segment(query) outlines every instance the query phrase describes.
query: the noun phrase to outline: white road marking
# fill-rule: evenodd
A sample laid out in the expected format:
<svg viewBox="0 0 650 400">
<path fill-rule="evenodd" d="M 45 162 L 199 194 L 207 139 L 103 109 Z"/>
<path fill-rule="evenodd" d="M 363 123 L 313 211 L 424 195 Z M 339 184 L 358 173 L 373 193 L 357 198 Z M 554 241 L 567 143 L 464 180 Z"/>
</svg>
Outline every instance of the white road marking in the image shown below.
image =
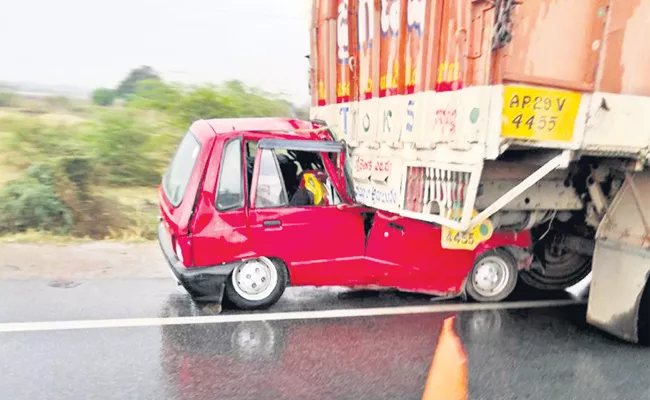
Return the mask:
<svg viewBox="0 0 650 400">
<path fill-rule="evenodd" d="M 557 307 L 581 304 L 585 301 L 574 299 L 565 299 L 563 300 L 526 301 L 519 302 L 456 304 L 444 304 L 392 307 L 306 311 L 223 315 L 155 318 L 112 319 L 96 320 L 60 321 L 9 323 L 0 323 L 0 333 L 90 329 L 140 327 L 175 325 L 215 324 L 222 323 L 250 321 L 266 321 L 289 320 L 343 318 L 398 315 L 487 310 Z"/>
</svg>

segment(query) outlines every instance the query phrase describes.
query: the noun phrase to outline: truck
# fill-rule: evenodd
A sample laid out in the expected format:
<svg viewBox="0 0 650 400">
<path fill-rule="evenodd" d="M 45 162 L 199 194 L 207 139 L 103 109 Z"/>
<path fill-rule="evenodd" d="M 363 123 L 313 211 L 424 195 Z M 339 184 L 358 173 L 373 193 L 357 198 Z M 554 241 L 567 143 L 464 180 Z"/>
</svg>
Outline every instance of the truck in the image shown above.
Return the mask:
<svg viewBox="0 0 650 400">
<path fill-rule="evenodd" d="M 518 274 L 522 284 L 541 290 L 564 290 L 591 275 L 587 312 L 587 322 L 626 341 L 649 341 L 650 309 L 650 127 L 646 119 L 650 110 L 650 41 L 650 0 L 312 0 L 310 30 L 310 119 L 324 125 L 345 147 L 347 172 L 351 176 L 355 200 L 370 207 L 442 227 L 441 246 L 447 249 L 473 249 L 484 239 L 473 236 L 477 226 L 489 220 L 495 231 L 532 232 L 533 261 Z"/>
</svg>

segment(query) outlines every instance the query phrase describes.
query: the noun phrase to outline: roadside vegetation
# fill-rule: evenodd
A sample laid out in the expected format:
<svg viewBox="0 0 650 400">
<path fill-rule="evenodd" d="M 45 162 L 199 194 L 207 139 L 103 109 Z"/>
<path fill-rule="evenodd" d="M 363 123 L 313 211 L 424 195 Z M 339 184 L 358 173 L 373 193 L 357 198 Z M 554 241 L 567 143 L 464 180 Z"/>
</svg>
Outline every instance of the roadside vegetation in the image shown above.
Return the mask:
<svg viewBox="0 0 650 400">
<path fill-rule="evenodd" d="M 115 88 L 97 88 L 87 102 L 58 97 L 29 98 L 0 87 L 0 240 L 55 241 L 94 239 L 121 240 L 149 240 L 154 238 L 157 212 L 156 189 L 164 169 L 180 138 L 195 119 L 206 118 L 272 116 L 292 116 L 305 117 L 305 111 L 280 98 L 233 81 L 214 86 L 205 85 L 188 87 L 165 82 L 150 68 L 145 66 L 134 70 Z"/>
</svg>

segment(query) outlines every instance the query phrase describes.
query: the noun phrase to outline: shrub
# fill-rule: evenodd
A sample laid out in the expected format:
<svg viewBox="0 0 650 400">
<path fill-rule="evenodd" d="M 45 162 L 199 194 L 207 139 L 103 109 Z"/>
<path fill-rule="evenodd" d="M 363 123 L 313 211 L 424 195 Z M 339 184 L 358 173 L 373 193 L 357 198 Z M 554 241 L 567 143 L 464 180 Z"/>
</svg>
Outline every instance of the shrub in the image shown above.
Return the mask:
<svg viewBox="0 0 650 400">
<path fill-rule="evenodd" d="M 183 125 L 189 126 L 193 122 L 200 119 L 223 118 L 234 117 L 237 111 L 229 104 L 229 100 L 214 89 L 209 87 L 199 87 L 186 94 L 176 107 L 175 113 Z"/>
<path fill-rule="evenodd" d="M 166 112 L 170 111 L 177 106 L 181 99 L 181 93 L 174 87 L 160 80 L 144 80 L 137 83 L 135 89 L 135 93 L 128 96 L 127 104 L 131 107 L 142 109 L 155 110 Z"/>
<path fill-rule="evenodd" d="M 99 88 L 94 90 L 92 94 L 92 100 L 94 104 L 101 106 L 109 106 L 113 104 L 116 98 L 116 94 L 113 90 L 105 88 Z"/>
<path fill-rule="evenodd" d="M 34 163 L 47 163 L 53 159 L 82 153 L 87 151 L 83 148 L 86 144 L 83 139 L 85 126 L 80 124 L 75 125 L 65 124 L 54 124 L 43 122 L 40 118 L 30 117 L 14 118 L 1 119 L 0 125 L 6 133 L 2 138 L 4 147 L 7 151 L 5 157 L 7 163 L 25 168 Z"/>
<path fill-rule="evenodd" d="M 9 233 L 24 232 L 31 229 L 52 232 L 58 234 L 66 234 L 71 230 L 73 223 L 72 212 L 61 200 L 56 193 L 54 184 L 55 174 L 53 169 L 46 165 L 36 165 L 29 168 L 24 177 L 10 182 L 0 190 L 0 233 Z"/>
<path fill-rule="evenodd" d="M 29 168 L 24 176 L 7 184 L 0 192 L 0 234 L 21 233 L 32 230 L 99 239 L 103 239 L 117 231 L 128 230 L 134 222 L 124 212 L 119 203 L 94 194 L 90 189 L 91 177 L 93 176 L 91 163 L 84 159 L 71 158 L 61 160 L 59 165 L 37 164 Z"/>
<path fill-rule="evenodd" d="M 134 185 L 147 185 L 156 184 L 159 179 L 156 163 L 152 161 L 146 150 L 152 132 L 149 126 L 137 118 L 137 114 L 132 110 L 112 110 L 101 114 L 89 140 L 92 145 L 92 157 L 103 177 L 106 182 L 111 184 Z"/>
</svg>

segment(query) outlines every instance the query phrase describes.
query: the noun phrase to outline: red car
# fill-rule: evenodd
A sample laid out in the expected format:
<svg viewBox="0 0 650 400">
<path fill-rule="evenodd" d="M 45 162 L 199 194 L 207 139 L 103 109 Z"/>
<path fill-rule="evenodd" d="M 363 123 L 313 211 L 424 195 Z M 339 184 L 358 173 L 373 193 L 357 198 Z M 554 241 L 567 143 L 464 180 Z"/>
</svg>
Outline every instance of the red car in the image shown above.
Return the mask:
<svg viewBox="0 0 650 400">
<path fill-rule="evenodd" d="M 344 145 L 336 140 L 330 132 L 313 122 L 274 118 L 204 120 L 195 122 L 183 138 L 160 185 L 159 194 L 161 221 L 158 234 L 161 247 L 174 275 L 196 301 L 220 302 L 224 297 L 239 308 L 252 309 L 268 307 L 278 300 L 287 286 L 338 286 L 394 289 L 437 295 L 459 295 L 466 293 L 478 301 L 499 301 L 507 297 L 516 286 L 518 270 L 530 266 L 530 232 L 495 232 L 474 250 L 450 250 L 442 247 L 440 226 L 357 205 L 350 191 L 352 184 L 346 168 Z"/>
</svg>

